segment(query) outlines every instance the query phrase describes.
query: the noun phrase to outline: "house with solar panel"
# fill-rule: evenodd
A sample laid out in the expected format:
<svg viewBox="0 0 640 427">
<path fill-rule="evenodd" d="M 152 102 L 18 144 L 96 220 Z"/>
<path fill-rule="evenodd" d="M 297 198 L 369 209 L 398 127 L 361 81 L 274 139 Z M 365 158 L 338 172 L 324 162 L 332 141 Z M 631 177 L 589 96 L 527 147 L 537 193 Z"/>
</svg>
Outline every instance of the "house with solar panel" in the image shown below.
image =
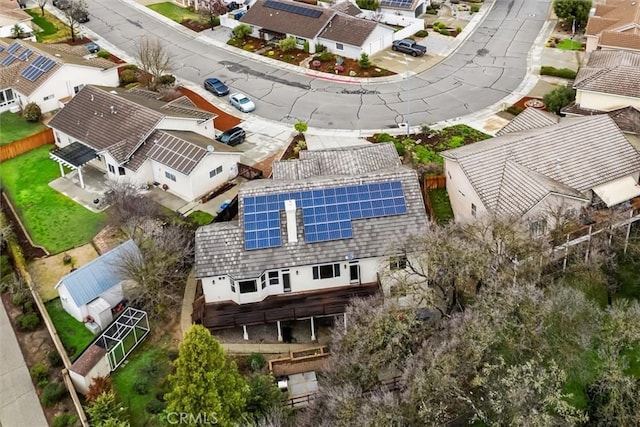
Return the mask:
<svg viewBox="0 0 640 427">
<path fill-rule="evenodd" d="M 95 333 L 105 329 L 112 321 L 117 308 L 123 308 L 124 302 L 123 284 L 125 280 L 122 274 L 122 259 L 130 257 L 140 257 L 140 251 L 133 240 L 129 240 L 63 277 L 54 288 L 58 291 L 63 309 L 78 321 L 82 322 Z"/>
<path fill-rule="evenodd" d="M 117 65 L 110 61 L 90 55 L 84 46 L 73 46 L 53 44 L 42 44 L 21 40 L 0 39 L 0 112 L 12 109 L 18 111 L 27 104 L 32 102 L 37 103 L 43 113 L 61 108 L 61 101 L 77 94 L 84 85 L 92 84 L 115 87 L 119 85 Z"/>
<path fill-rule="evenodd" d="M 358 59 L 362 53 L 371 55 L 391 46 L 394 39 L 394 28 L 371 20 L 363 19 L 353 15 L 353 10 L 358 8 L 354 5 L 348 9 L 343 6 L 329 8 L 288 0 L 259 0 L 240 18 L 240 22 L 251 26 L 253 30 L 252 36 L 266 40 L 276 40 L 292 37 L 297 40 L 297 47 L 301 49 L 307 44 L 310 53 L 316 53 L 316 45 L 323 45 L 332 53 L 346 57 Z M 237 25 L 237 21 L 230 21 L 232 26 Z"/>
<path fill-rule="evenodd" d="M 161 94 L 140 89 L 104 88 L 86 86 L 53 117 L 47 125 L 53 129 L 57 148 L 50 153 L 51 159 L 59 163 L 61 175 L 65 175 L 64 166 L 77 172 L 83 187 L 82 167 L 92 167 L 103 171 L 108 179 L 127 182 L 142 186 L 154 184 L 188 202 L 195 201 L 205 194 L 224 184 L 237 175 L 237 164 L 242 154 L 238 149 L 215 141 L 214 114 L 197 108 L 185 95 L 167 103 L 161 100 Z"/>
<path fill-rule="evenodd" d="M 379 5 L 379 11 L 386 15 L 393 15 L 408 18 L 418 18 L 426 12 L 426 8 L 430 5 L 431 1 L 429 0 L 380 0 Z"/>
<path fill-rule="evenodd" d="M 256 180 L 243 184 L 238 193 L 239 208 L 237 221 L 211 224 L 197 229 L 195 244 L 195 274 L 199 281 L 192 319 L 212 330 L 242 326 L 248 339 L 247 326 L 266 323 L 274 324 L 274 338 L 282 339 L 281 321 L 310 320 L 312 341 L 315 337 L 314 318 L 342 315 L 351 297 L 375 295 L 380 289 L 379 273 L 385 269 L 406 267 L 406 254 L 399 249 L 409 237 L 423 233 L 429 228 L 426 213 L 416 171 L 402 165 L 393 144 L 382 143 L 334 149 L 301 151 L 299 160 L 274 161 L 272 179 Z"/>
</svg>

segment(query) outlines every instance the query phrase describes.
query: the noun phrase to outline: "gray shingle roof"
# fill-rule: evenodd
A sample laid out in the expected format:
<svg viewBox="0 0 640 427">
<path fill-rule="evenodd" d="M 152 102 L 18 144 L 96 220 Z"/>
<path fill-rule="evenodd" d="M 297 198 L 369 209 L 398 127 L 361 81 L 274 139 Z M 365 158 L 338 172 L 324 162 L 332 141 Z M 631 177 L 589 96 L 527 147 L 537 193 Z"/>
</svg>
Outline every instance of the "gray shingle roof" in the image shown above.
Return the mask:
<svg viewBox="0 0 640 427">
<path fill-rule="evenodd" d="M 509 134 L 443 152 L 443 157 L 457 160 L 470 182 L 488 210 L 497 213 L 503 213 L 502 209 L 509 211 L 525 211 L 539 201 L 541 192 L 558 192 L 564 194 L 583 194 L 595 186 L 630 174 L 640 170 L 640 155 L 628 141 L 612 119 L 607 114 L 576 118 L 567 118 L 554 125 L 522 132 Z M 524 182 L 524 180 L 535 180 L 535 182 Z M 513 182 L 520 182 L 520 188 Z"/>
<path fill-rule="evenodd" d="M 496 133 L 497 136 L 534 129 L 555 124 L 558 122 L 559 117 L 534 108 L 527 108 L 519 114 L 506 125 Z"/>
<path fill-rule="evenodd" d="M 377 26 L 377 22 L 358 18 L 345 14 L 337 13 L 331 20 L 328 26 L 326 26 L 319 36 L 336 42 L 347 44 L 353 46 L 361 47 Z"/>
<path fill-rule="evenodd" d="M 591 52 L 587 64 L 580 68 L 574 83 L 574 88 L 578 90 L 590 91 L 630 97 L 636 97 L 640 98 L 640 52 L 636 52 L 619 50 L 599 50 Z"/>
<path fill-rule="evenodd" d="M 335 262 L 344 260 L 350 252 L 358 259 L 387 255 L 410 237 L 425 232 L 428 228 L 426 213 L 416 172 L 389 160 L 393 165 L 378 169 L 356 170 L 352 174 L 344 173 L 339 175 L 311 176 L 304 178 L 256 180 L 244 184 L 239 191 L 239 221 L 212 224 L 198 229 L 196 233 L 196 277 L 204 277 L 226 274 L 236 279 L 258 277 L 264 270 L 314 264 L 320 262 Z M 298 237 L 298 242 L 289 243 L 287 238 L 285 213 L 280 211 L 282 246 L 248 251 L 244 250 L 243 227 L 244 198 L 251 196 L 370 183 L 384 182 L 401 181 L 407 208 L 406 215 L 400 215 L 356 220 L 352 220 L 353 238 L 313 243 L 305 243 L 301 210 L 299 206 L 296 214 Z M 349 150 L 324 150 L 310 156 L 325 160 L 335 168 L 341 159 L 348 161 L 357 156 L 349 155 Z M 376 152 L 381 149 L 375 145 L 370 145 L 369 150 Z M 323 161 L 319 161 L 320 169 L 329 170 Z M 360 157 L 368 157 L 364 152 L 360 152 Z M 393 156 L 397 159 L 397 154 L 394 150 Z"/>
<path fill-rule="evenodd" d="M 577 103 L 573 102 L 572 103 L 563 108 L 561 112 L 568 114 L 581 115 L 585 116 L 590 115 L 606 114 L 610 116 L 621 130 L 626 133 L 636 134 L 640 134 L 640 110 L 632 106 L 629 106 L 609 111 L 605 111 L 583 108 Z"/>
<path fill-rule="evenodd" d="M 80 307 L 90 302 L 109 289 L 124 280 L 120 270 L 119 263 L 124 257 L 137 256 L 141 256 L 138 247 L 131 239 L 109 251 L 73 272 L 63 277 L 56 286 L 57 289 L 63 283 L 70 294 L 76 306 Z"/>
</svg>

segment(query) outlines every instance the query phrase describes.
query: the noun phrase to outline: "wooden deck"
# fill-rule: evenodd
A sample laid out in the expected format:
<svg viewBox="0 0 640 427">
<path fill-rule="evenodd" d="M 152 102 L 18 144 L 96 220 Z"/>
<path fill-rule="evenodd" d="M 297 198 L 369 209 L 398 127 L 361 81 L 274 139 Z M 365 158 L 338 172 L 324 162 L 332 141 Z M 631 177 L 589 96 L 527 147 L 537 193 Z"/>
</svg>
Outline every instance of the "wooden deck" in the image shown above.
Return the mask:
<svg viewBox="0 0 640 427">
<path fill-rule="evenodd" d="M 318 316 L 334 315 L 344 313 L 350 299 L 356 297 L 367 297 L 377 294 L 380 288 L 378 283 L 368 283 L 358 285 L 348 286 L 315 292 L 309 292 L 269 296 L 262 302 L 240 305 L 230 301 L 218 303 L 202 303 L 202 296 L 194 301 L 194 323 L 201 323 L 211 330 L 276 322 L 281 321 L 301 319 Z"/>
</svg>

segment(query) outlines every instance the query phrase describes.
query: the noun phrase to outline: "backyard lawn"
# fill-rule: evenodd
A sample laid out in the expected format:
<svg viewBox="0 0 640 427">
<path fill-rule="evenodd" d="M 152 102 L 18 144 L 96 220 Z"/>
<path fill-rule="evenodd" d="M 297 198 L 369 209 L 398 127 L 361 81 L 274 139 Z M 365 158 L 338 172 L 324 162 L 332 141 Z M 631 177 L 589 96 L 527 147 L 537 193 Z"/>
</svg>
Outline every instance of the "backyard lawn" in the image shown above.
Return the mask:
<svg viewBox="0 0 640 427">
<path fill-rule="evenodd" d="M 75 319 L 64 310 L 62 306 L 59 298 L 46 303 L 46 309 L 69 356 L 72 361 L 92 342 L 95 337 L 83 324 Z"/>
<path fill-rule="evenodd" d="M 447 192 L 445 188 L 430 190 L 428 194 L 430 199 L 434 213 L 436 222 L 441 225 L 447 223 L 453 219 L 453 214 L 449 198 Z"/>
<path fill-rule="evenodd" d="M 188 217 L 193 223 L 199 226 L 207 225 L 211 223 L 215 217 L 207 212 L 196 210 L 189 214 Z"/>
<path fill-rule="evenodd" d="M 556 48 L 566 50 L 581 50 L 582 46 L 582 42 L 573 41 L 570 39 L 562 39 L 556 46 Z"/>
<path fill-rule="evenodd" d="M 53 145 L 46 145 L 3 163 L 0 172 L 0 178 L 3 186 L 17 211 L 19 216 L 35 244 L 43 246 L 51 253 L 56 253 L 89 242 L 105 224 L 107 216 L 103 213 L 94 213 L 67 197 L 49 187 L 48 183 L 60 176 L 59 165 L 55 162 L 49 159 L 48 154 Z"/>
<path fill-rule="evenodd" d="M 163 3 L 159 3 L 148 5 L 147 7 L 160 14 L 170 19 L 175 22 L 180 23 L 186 20 L 191 20 L 198 21 L 202 19 L 200 15 L 187 9 L 170 2 L 165 2 Z"/>
<path fill-rule="evenodd" d="M 63 41 L 70 38 L 70 29 L 67 25 L 52 14 L 49 11 L 45 10 L 45 16 L 41 17 L 41 12 L 39 8 L 34 8 L 25 10 L 33 19 L 33 23 L 43 31 L 34 33 L 38 42 L 50 42 Z"/>
<path fill-rule="evenodd" d="M 30 123 L 19 114 L 8 112 L 0 113 L 0 145 L 5 145 L 40 132 L 47 127 L 41 123 Z"/>
</svg>

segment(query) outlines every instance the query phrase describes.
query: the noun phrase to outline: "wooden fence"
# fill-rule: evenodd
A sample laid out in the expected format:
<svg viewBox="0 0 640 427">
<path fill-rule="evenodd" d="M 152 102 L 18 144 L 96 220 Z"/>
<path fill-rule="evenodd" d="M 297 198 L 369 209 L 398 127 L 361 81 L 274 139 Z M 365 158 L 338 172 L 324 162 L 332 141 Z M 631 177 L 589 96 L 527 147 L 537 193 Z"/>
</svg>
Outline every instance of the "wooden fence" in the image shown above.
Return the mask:
<svg viewBox="0 0 640 427">
<path fill-rule="evenodd" d="M 55 142 L 54 134 L 52 129 L 49 128 L 39 133 L 5 145 L 0 146 L 0 161 L 11 159 L 46 144 L 51 144 Z"/>
<path fill-rule="evenodd" d="M 437 189 L 446 188 L 446 177 L 443 175 L 439 175 L 437 176 L 428 176 L 424 177 L 424 186 L 427 191 Z"/>
</svg>

